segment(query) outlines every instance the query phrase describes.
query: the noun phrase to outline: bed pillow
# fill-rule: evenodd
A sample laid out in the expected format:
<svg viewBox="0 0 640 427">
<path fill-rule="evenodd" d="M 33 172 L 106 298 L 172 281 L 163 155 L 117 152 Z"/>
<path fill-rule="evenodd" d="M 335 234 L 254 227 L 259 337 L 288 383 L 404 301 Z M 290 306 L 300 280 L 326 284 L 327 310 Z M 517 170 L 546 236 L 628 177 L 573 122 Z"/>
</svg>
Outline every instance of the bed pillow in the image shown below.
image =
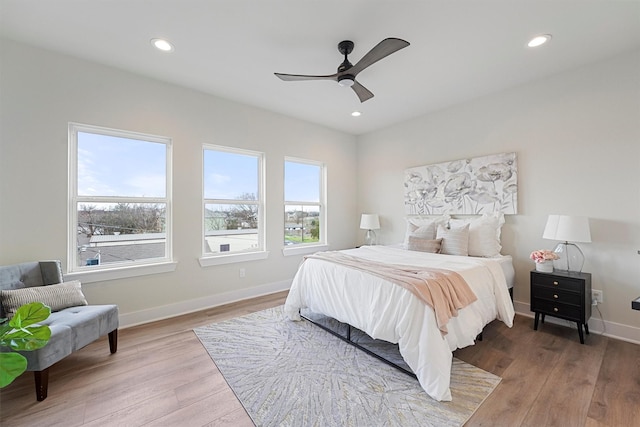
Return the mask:
<svg viewBox="0 0 640 427">
<path fill-rule="evenodd" d="M 442 241 L 442 239 L 428 239 L 421 237 L 410 235 L 408 239 L 409 243 L 407 249 L 412 251 L 416 251 L 432 253 L 440 253 Z"/>
<path fill-rule="evenodd" d="M 18 308 L 25 304 L 36 302 L 41 302 L 50 307 L 52 312 L 59 311 L 65 308 L 84 305 L 89 305 L 81 289 L 81 282 L 76 280 L 58 284 L 43 286 L 27 287 L 19 289 L 7 290 L 0 291 L 0 299 L 6 314 L 9 318 L 13 317 Z"/>
<path fill-rule="evenodd" d="M 447 228 L 441 225 L 438 226 L 437 230 L 436 239 L 442 239 L 442 241 L 440 253 L 451 255 L 468 256 L 469 229 L 470 225 L 466 224 L 461 227 L 455 227 Z"/>
<path fill-rule="evenodd" d="M 404 241 L 404 247 L 408 249 L 409 239 L 410 235 L 431 240 L 435 239 L 438 225 L 447 225 L 450 218 L 449 214 L 440 216 L 422 217 L 416 216 L 410 217 L 406 217 L 406 229 Z"/>
<path fill-rule="evenodd" d="M 485 214 L 479 217 L 464 219 L 452 219 L 450 222 L 451 227 L 459 227 L 465 224 L 470 224 L 469 232 L 468 255 L 482 257 L 492 257 L 500 255 L 501 249 L 501 228 L 505 221 L 503 213 L 495 212 L 497 213 Z"/>
</svg>

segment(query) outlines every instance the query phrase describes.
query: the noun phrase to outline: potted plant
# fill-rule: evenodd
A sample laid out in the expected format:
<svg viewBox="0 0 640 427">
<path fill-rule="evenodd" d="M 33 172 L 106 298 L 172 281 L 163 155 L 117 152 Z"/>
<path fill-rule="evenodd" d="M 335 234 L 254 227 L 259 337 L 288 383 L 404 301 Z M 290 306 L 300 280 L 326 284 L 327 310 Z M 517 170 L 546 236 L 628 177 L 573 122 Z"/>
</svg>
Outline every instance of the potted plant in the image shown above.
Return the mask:
<svg viewBox="0 0 640 427">
<path fill-rule="evenodd" d="M 535 261 L 536 265 L 536 270 L 543 272 L 553 272 L 553 261 L 559 259 L 559 256 L 555 252 L 545 249 L 533 251 L 530 255 L 530 258 Z"/>
<path fill-rule="evenodd" d="M 7 386 L 27 369 L 27 359 L 16 351 L 31 351 L 44 347 L 49 341 L 51 334 L 49 326 L 36 324 L 47 319 L 51 312 L 51 308 L 39 302 L 35 302 L 20 306 L 11 320 L 4 318 L 0 319 L 0 388 Z"/>
</svg>

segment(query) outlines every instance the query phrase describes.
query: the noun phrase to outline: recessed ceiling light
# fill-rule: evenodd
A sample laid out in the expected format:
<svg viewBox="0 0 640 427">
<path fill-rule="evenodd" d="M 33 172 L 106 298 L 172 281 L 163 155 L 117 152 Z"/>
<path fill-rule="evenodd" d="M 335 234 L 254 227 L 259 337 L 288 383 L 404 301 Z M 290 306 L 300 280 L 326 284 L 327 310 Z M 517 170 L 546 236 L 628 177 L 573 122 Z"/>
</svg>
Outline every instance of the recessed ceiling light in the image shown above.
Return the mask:
<svg viewBox="0 0 640 427">
<path fill-rule="evenodd" d="M 542 45 L 549 41 L 551 39 L 551 35 L 549 34 L 542 34 L 544 35 L 540 35 L 536 36 L 529 41 L 527 45 L 529 46 L 527 47 L 537 47 Z"/>
<path fill-rule="evenodd" d="M 158 38 L 155 38 L 151 40 L 151 44 L 158 49 L 164 52 L 170 52 L 174 51 L 174 47 L 171 43 L 166 40 Z"/>
<path fill-rule="evenodd" d="M 354 117 L 358 117 L 361 116 L 362 113 L 359 111 L 354 111 L 350 114 Z"/>
</svg>

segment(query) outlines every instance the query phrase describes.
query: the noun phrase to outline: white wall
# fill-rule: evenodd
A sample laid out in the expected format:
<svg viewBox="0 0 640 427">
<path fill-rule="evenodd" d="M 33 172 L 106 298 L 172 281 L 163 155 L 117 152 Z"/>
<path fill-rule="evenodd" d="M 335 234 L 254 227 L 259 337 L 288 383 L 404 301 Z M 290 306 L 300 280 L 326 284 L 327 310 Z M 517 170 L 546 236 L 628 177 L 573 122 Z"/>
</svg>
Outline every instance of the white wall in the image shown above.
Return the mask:
<svg viewBox="0 0 640 427">
<path fill-rule="evenodd" d="M 86 284 L 82 286 L 90 303 L 118 303 L 123 324 L 136 323 L 288 287 L 300 261 L 300 256 L 283 257 L 283 160 L 287 156 L 326 162 L 328 170 L 329 242 L 332 250 L 350 247 L 357 240 L 356 181 L 356 137 L 315 125 L 96 64 L 1 39 L 0 95 L 0 265 L 42 259 L 62 259 L 66 265 L 67 219 L 67 122 L 76 122 L 171 137 L 173 141 L 174 205 L 174 255 L 178 263 L 176 272 Z M 201 226 L 201 149 L 203 142 L 266 152 L 267 185 L 267 249 L 271 252 L 267 260 L 203 268 L 198 263 L 202 245 Z M 245 268 L 247 277 L 239 278 L 239 267 Z"/>
<path fill-rule="evenodd" d="M 406 168 L 452 160 L 505 152 L 517 151 L 519 175 L 519 214 L 507 217 L 503 233 L 503 252 L 514 256 L 516 271 L 515 299 L 520 310 L 528 312 L 529 294 L 529 272 L 534 266 L 528 257 L 532 249 L 553 248 L 556 243 L 541 238 L 548 213 L 589 216 L 593 243 L 580 245 L 587 257 L 583 271 L 592 273 L 592 288 L 604 290 L 604 302 L 600 307 L 608 333 L 640 342 L 640 312 L 631 310 L 631 300 L 640 296 L 640 195 L 640 52 L 636 52 L 522 86 L 418 118 L 360 137 L 358 141 L 359 211 L 378 212 L 381 216 L 381 229 L 378 234 L 383 243 L 399 243 L 404 235 L 403 172 Z M 604 328 L 595 310 L 590 325 L 598 332 Z"/>
</svg>

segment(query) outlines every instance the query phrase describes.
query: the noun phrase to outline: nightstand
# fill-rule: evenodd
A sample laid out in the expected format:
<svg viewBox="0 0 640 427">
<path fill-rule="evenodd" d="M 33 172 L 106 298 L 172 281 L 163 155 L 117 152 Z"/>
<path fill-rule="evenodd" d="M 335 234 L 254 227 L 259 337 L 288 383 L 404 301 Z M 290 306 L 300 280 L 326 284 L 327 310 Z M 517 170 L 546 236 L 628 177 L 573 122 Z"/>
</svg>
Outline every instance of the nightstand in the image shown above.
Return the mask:
<svg viewBox="0 0 640 427">
<path fill-rule="evenodd" d="M 576 322 L 581 344 L 585 344 L 582 327 L 584 326 L 585 332 L 589 334 L 587 322 L 591 316 L 591 273 L 556 271 L 549 273 L 544 273 L 533 270 L 530 274 L 530 302 L 531 311 L 535 312 L 534 330 L 537 330 L 540 317 L 542 314 L 542 324 L 546 315 Z"/>
</svg>

